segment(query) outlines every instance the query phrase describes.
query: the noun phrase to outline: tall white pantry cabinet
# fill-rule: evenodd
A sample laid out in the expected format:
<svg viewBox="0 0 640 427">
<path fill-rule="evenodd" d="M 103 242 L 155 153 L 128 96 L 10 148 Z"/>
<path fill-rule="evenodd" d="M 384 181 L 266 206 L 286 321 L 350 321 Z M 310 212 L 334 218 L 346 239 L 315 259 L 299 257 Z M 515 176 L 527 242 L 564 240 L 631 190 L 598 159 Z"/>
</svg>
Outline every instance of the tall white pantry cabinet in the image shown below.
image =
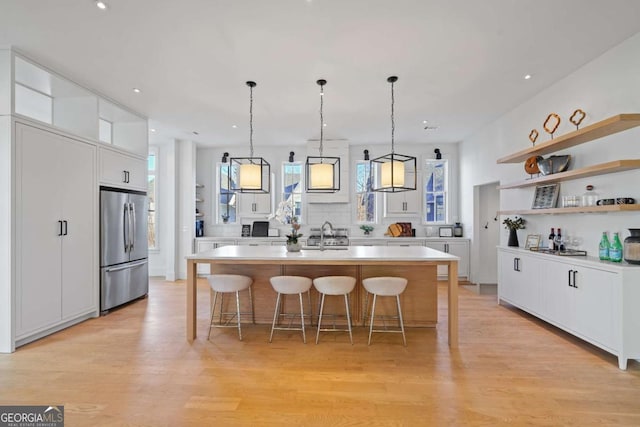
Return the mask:
<svg viewBox="0 0 640 427">
<path fill-rule="evenodd" d="M 92 317 L 99 316 L 99 185 L 146 190 L 147 120 L 35 63 L 11 50 L 0 50 L 0 353 L 12 352 L 17 347 Z M 115 182 L 115 175 L 123 182 Z"/>
</svg>

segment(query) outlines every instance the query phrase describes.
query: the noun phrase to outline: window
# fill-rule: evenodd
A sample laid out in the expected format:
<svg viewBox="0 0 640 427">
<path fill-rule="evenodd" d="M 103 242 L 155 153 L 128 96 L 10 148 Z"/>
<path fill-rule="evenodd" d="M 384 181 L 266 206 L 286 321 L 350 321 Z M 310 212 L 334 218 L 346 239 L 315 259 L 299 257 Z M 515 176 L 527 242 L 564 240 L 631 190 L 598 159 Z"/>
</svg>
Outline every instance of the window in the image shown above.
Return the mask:
<svg viewBox="0 0 640 427">
<path fill-rule="evenodd" d="M 282 216 L 281 220 L 285 223 L 290 223 L 292 217 L 296 216 L 301 223 L 302 213 L 302 191 L 304 184 L 302 180 L 303 174 L 303 166 L 302 162 L 284 162 L 282 169 L 282 201 L 276 212 L 276 216 Z"/>
<path fill-rule="evenodd" d="M 230 190 L 229 181 L 229 175 L 231 171 L 231 167 L 229 163 L 218 163 L 217 169 L 218 185 L 215 186 L 216 190 L 216 200 L 217 222 L 225 224 L 235 223 L 237 219 L 237 196 L 236 192 Z M 237 172 L 232 174 L 232 179 L 237 179 Z"/>
<path fill-rule="evenodd" d="M 158 249 L 157 232 L 158 225 L 157 224 L 157 211 L 156 213 L 157 202 L 157 149 L 153 147 L 149 150 L 148 163 L 148 187 L 147 192 L 149 205 L 148 216 L 148 249 Z"/>
<path fill-rule="evenodd" d="M 425 210 L 425 223 L 448 223 L 448 166 L 446 160 L 426 160 L 425 167 L 425 199 L 426 203 Z"/>
<path fill-rule="evenodd" d="M 376 223 L 376 201 L 375 192 L 371 191 L 370 161 L 358 161 L 356 164 L 356 177 L 355 181 L 356 185 L 356 222 L 361 223 Z"/>
</svg>

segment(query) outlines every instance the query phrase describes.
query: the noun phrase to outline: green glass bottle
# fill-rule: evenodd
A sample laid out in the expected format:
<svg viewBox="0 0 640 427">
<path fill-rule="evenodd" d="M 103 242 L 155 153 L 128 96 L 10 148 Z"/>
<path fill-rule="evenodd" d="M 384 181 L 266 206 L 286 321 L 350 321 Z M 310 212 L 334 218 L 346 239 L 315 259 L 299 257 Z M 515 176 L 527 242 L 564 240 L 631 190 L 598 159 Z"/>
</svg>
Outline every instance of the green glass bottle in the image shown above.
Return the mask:
<svg viewBox="0 0 640 427">
<path fill-rule="evenodd" d="M 615 231 L 613 241 L 609 250 L 609 260 L 613 262 L 621 262 L 622 260 L 623 248 L 617 232 Z"/>
<path fill-rule="evenodd" d="M 603 231 L 601 240 L 599 244 L 599 259 L 604 261 L 609 260 L 609 255 L 610 245 L 607 234 L 608 233 L 604 232 Z"/>
</svg>

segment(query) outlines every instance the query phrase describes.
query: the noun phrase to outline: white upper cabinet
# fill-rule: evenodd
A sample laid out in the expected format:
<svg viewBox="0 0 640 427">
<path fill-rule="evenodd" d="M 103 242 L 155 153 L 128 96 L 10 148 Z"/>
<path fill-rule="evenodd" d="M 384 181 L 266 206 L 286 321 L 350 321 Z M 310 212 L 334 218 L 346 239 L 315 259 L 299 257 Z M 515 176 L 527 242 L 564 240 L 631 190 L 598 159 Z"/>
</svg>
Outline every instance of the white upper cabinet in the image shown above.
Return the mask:
<svg viewBox="0 0 640 427">
<path fill-rule="evenodd" d="M 239 197 L 239 211 L 241 217 L 266 217 L 272 213 L 273 199 L 274 194 L 273 190 L 271 193 L 237 193 L 237 197 Z"/>
<path fill-rule="evenodd" d="M 384 217 L 410 216 L 420 216 L 421 198 L 421 193 L 417 190 L 410 191 L 406 191 L 393 193 L 385 193 L 384 200 Z"/>
<path fill-rule="evenodd" d="M 148 149 L 148 124 L 146 118 L 138 115 L 71 81 L 8 50 L 0 50 L 0 94 L 0 98 L 10 100 L 13 91 L 13 105 L 0 104 L 0 112 L 14 113 L 27 118 L 38 121 L 90 140 L 109 144 L 141 156 L 146 156 Z M 13 60 L 13 73 L 10 72 Z"/>
<path fill-rule="evenodd" d="M 148 181 L 147 160 L 129 155 L 104 147 L 100 147 L 99 155 L 100 175 L 100 183 L 105 185 L 143 191 L 147 191 Z"/>
</svg>

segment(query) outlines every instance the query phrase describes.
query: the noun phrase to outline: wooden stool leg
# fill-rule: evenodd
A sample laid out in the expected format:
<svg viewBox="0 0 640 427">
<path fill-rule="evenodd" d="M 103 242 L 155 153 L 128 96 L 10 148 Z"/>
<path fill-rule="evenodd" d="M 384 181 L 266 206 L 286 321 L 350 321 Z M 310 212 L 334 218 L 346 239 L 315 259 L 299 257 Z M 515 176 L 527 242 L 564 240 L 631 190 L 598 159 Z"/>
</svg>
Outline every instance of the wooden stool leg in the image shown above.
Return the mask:
<svg viewBox="0 0 640 427">
<path fill-rule="evenodd" d="M 353 345 L 352 333 L 351 320 L 349 306 L 349 301 L 348 294 L 344 294 L 346 310 L 348 327 L 350 339 L 351 344 Z"/>
<path fill-rule="evenodd" d="M 282 294 L 278 293 L 277 298 L 272 325 L 269 341 L 271 344 L 272 340 L 275 326 L 277 317 L 278 317 L 279 309 L 281 299 L 281 295 Z"/>
<path fill-rule="evenodd" d="M 322 294 L 320 307 L 319 312 L 319 316 L 317 328 L 316 343 L 318 345 L 321 326 L 324 302 L 325 298 L 325 294 Z"/>
<path fill-rule="evenodd" d="M 242 341 L 241 322 L 240 306 L 239 297 L 239 291 L 236 291 L 236 298 L 237 318 L 237 323 L 239 336 L 239 340 Z"/>
<path fill-rule="evenodd" d="M 406 348 L 406 344 L 407 345 L 405 333 L 403 322 L 401 307 L 400 302 L 400 296 L 396 294 L 397 304 L 398 314 L 400 321 L 400 325 L 402 333 L 403 339 L 403 343 Z"/>
<path fill-rule="evenodd" d="M 303 301 L 302 293 L 300 293 L 299 296 L 300 305 L 301 315 L 301 323 L 303 338 L 303 343 L 307 344 L 306 343 L 306 340 L 305 327 Z"/>
<path fill-rule="evenodd" d="M 371 315 L 370 324 L 369 336 L 368 340 L 368 344 L 369 346 L 371 342 L 372 332 L 373 328 L 375 311 L 376 299 L 377 295 L 373 293 L 373 299 Z"/>
</svg>

